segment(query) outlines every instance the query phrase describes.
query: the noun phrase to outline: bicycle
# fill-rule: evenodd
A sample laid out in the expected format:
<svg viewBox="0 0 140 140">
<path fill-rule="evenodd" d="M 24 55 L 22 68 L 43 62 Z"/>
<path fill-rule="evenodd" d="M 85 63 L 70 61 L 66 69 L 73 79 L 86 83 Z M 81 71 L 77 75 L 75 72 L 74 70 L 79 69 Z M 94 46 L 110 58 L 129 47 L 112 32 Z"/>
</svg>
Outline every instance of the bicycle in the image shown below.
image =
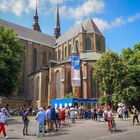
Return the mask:
<svg viewBox="0 0 140 140">
<path fill-rule="evenodd" d="M 113 117 L 112 120 L 108 120 L 108 129 L 112 134 L 113 128 L 116 132 L 116 123 Z"/>
</svg>

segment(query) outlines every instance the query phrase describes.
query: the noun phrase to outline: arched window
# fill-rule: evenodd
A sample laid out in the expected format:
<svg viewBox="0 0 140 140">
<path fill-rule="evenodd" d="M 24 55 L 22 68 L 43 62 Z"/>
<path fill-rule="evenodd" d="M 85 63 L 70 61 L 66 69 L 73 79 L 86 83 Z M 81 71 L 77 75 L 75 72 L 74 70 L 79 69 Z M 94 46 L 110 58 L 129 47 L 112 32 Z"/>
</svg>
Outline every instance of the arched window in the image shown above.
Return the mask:
<svg viewBox="0 0 140 140">
<path fill-rule="evenodd" d="M 56 98 L 60 98 L 61 96 L 61 75 L 60 71 L 57 71 L 55 75 L 55 81 L 56 85 L 55 83 L 56 87 Z"/>
<path fill-rule="evenodd" d="M 46 64 L 47 66 L 49 62 L 48 61 L 48 56 L 49 58 L 48 53 L 46 53 Z"/>
<path fill-rule="evenodd" d="M 46 56 L 46 52 L 44 50 L 43 55 L 43 66 L 45 66 L 47 61 Z"/>
<path fill-rule="evenodd" d="M 65 59 L 67 56 L 67 46 L 65 46 Z"/>
<path fill-rule="evenodd" d="M 48 61 L 51 60 L 51 56 L 52 58 L 51 53 L 52 52 L 49 52 L 48 57 Z"/>
<path fill-rule="evenodd" d="M 67 82 L 68 86 L 68 93 L 72 92 L 71 77 L 71 71 L 69 71 L 68 74 L 68 84 Z"/>
<path fill-rule="evenodd" d="M 97 98 L 97 85 L 95 80 L 93 76 L 93 68 L 91 68 L 90 72 L 90 76 L 91 90 L 91 98 Z"/>
<path fill-rule="evenodd" d="M 61 56 L 61 50 L 58 50 L 58 60 L 60 60 Z"/>
<path fill-rule="evenodd" d="M 79 53 L 79 44 L 77 40 L 75 43 L 74 49 L 74 53 Z"/>
<path fill-rule="evenodd" d="M 45 91 L 45 100 L 47 104 L 48 102 L 48 85 L 49 79 L 48 75 L 45 79 L 45 87 L 44 85 Z"/>
<path fill-rule="evenodd" d="M 36 80 L 36 100 L 39 100 L 39 79 L 40 81 L 39 77 L 39 75 Z"/>
<path fill-rule="evenodd" d="M 75 44 L 76 50 L 76 52 L 79 53 L 79 44 L 77 40 L 76 42 L 76 46 Z"/>
<path fill-rule="evenodd" d="M 91 39 L 89 38 L 87 38 L 85 44 L 85 51 L 87 51 L 91 50 Z"/>
<path fill-rule="evenodd" d="M 65 59 L 64 58 L 64 54 L 65 52 L 63 44 L 61 50 L 62 50 L 61 53 L 61 60 Z"/>
<path fill-rule="evenodd" d="M 71 56 L 71 45 L 68 45 L 68 56 Z"/>
<path fill-rule="evenodd" d="M 37 50 L 35 49 L 33 49 L 33 72 L 35 72 L 37 68 Z"/>
<path fill-rule="evenodd" d="M 96 47 L 98 51 L 101 51 L 101 41 L 99 36 L 96 36 Z"/>
</svg>

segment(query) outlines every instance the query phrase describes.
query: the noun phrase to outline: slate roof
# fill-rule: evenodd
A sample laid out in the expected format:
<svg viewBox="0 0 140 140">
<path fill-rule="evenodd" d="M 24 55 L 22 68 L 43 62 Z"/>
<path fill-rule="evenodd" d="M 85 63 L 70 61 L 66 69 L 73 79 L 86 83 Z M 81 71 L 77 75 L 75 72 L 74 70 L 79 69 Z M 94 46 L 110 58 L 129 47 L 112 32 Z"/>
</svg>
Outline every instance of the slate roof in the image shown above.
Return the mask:
<svg viewBox="0 0 140 140">
<path fill-rule="evenodd" d="M 80 55 L 80 59 L 83 60 L 97 60 L 101 57 L 101 53 L 93 52 L 87 52 L 85 53 L 81 53 Z"/>
<path fill-rule="evenodd" d="M 90 60 L 97 61 L 99 58 L 100 60 L 100 58 L 102 54 L 97 52 L 87 52 L 85 53 L 81 53 L 80 56 L 80 60 L 85 61 L 92 61 Z M 63 60 L 59 60 L 55 62 L 57 62 L 57 64 L 67 63 L 71 61 L 70 58 L 70 57 L 67 58 Z"/>
<path fill-rule="evenodd" d="M 24 27 L 13 23 L 11 23 L 7 21 L 0 19 L 0 24 L 1 24 L 6 28 L 11 28 L 15 31 L 13 32 L 16 32 L 18 36 L 18 38 L 30 41 L 43 45 L 51 47 L 54 47 L 55 46 L 55 42 L 56 40 L 54 36 L 50 36 L 40 32 Z"/>
<path fill-rule="evenodd" d="M 56 47 L 75 37 L 80 33 L 83 31 L 83 32 L 85 31 L 87 33 L 95 33 L 101 35 L 102 35 L 102 34 L 94 22 L 92 18 L 90 18 L 84 21 L 80 24 L 77 25 L 72 28 L 67 32 L 62 35 L 56 40 L 56 45 L 57 43 Z"/>
<path fill-rule="evenodd" d="M 7 21 L 0 19 L 0 24 L 1 24 L 6 28 L 11 28 L 18 34 L 18 38 L 30 41 L 35 42 L 39 44 L 48 46 L 53 48 L 58 46 L 75 37 L 80 33 L 84 32 L 89 33 L 95 33 L 101 35 L 103 35 L 102 34 L 94 22 L 92 18 L 88 18 L 90 19 L 84 21 L 80 24 L 77 25 L 72 28 L 67 32 L 62 35 L 56 40 L 57 39 L 53 36 L 50 36 L 46 34 L 30 29 L 13 23 L 11 23 Z"/>
</svg>

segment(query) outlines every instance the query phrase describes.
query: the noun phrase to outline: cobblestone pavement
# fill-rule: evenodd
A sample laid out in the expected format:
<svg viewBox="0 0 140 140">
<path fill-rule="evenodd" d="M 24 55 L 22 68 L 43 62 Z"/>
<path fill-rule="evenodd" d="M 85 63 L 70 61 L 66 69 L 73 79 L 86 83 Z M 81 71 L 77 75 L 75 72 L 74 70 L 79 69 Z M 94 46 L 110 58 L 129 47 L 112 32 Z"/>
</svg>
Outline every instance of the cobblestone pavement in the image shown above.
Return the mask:
<svg viewBox="0 0 140 140">
<path fill-rule="evenodd" d="M 110 133 L 107 129 L 107 122 L 102 122 L 104 121 L 99 122 L 95 122 L 91 120 L 86 120 L 76 121 L 76 124 L 73 124 L 61 127 L 58 132 L 53 133 L 55 134 L 46 135 L 43 137 L 38 138 L 36 135 L 36 131 L 37 125 L 33 117 L 31 118 L 30 119 L 29 132 L 29 136 L 23 136 L 22 133 L 23 124 L 21 119 L 20 117 L 16 117 L 18 118 L 11 119 L 8 126 L 6 126 L 7 133 L 9 137 L 8 139 L 15 140 L 59 140 L 139 140 L 140 138 L 140 125 L 132 125 L 132 119 L 129 119 L 125 121 L 117 120 L 116 119 L 117 130 Z M 0 140 L 2 140 L 3 139 L 0 135 Z"/>
</svg>

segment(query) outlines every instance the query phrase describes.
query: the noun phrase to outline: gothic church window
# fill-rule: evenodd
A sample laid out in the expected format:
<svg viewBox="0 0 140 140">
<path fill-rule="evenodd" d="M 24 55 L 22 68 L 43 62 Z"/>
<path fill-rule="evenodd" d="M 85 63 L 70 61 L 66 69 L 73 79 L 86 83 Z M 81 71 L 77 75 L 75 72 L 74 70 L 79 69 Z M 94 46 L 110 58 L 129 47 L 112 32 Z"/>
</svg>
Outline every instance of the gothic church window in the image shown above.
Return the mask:
<svg viewBox="0 0 140 140">
<path fill-rule="evenodd" d="M 55 94 L 56 92 L 56 98 L 60 98 L 61 96 L 61 75 L 60 71 L 57 71 L 55 75 L 55 80 L 56 90 Z"/>
<path fill-rule="evenodd" d="M 43 53 L 43 66 L 45 66 L 47 61 L 46 54 L 45 50 Z"/>
<path fill-rule="evenodd" d="M 68 56 L 71 56 L 71 45 L 68 45 Z"/>
<path fill-rule="evenodd" d="M 93 69 L 92 67 L 90 71 L 90 75 L 91 79 L 90 77 L 91 90 L 91 98 L 97 98 L 98 94 L 97 96 L 98 92 L 97 94 L 97 84 L 93 76 Z"/>
<path fill-rule="evenodd" d="M 74 53 L 79 53 L 79 44 L 77 40 L 75 43 L 74 49 Z"/>
<path fill-rule="evenodd" d="M 51 52 L 49 52 L 48 57 L 48 61 L 51 60 L 52 54 L 51 56 Z"/>
<path fill-rule="evenodd" d="M 61 59 L 63 60 L 64 58 L 64 47 L 63 44 L 61 49 L 62 49 Z"/>
<path fill-rule="evenodd" d="M 67 46 L 65 46 L 65 59 L 67 56 Z"/>
<path fill-rule="evenodd" d="M 85 44 L 85 51 L 87 51 L 91 50 L 91 39 L 89 38 L 87 38 Z"/>
<path fill-rule="evenodd" d="M 48 85 L 49 79 L 48 75 L 45 79 L 45 87 L 44 85 L 45 91 L 45 99 L 47 103 L 48 101 Z"/>
<path fill-rule="evenodd" d="M 33 49 L 33 72 L 35 72 L 37 68 L 37 50 L 35 49 Z"/>
<path fill-rule="evenodd" d="M 39 75 L 36 80 L 36 100 L 39 100 L 39 79 L 40 81 Z"/>
<path fill-rule="evenodd" d="M 71 77 L 71 71 L 69 71 L 68 74 L 68 84 L 67 82 L 68 86 L 68 93 L 72 92 Z"/>
<path fill-rule="evenodd" d="M 58 60 L 60 60 L 61 56 L 61 50 L 58 50 Z"/>
<path fill-rule="evenodd" d="M 99 36 L 96 36 L 96 47 L 98 51 L 101 51 L 101 40 Z"/>
</svg>

